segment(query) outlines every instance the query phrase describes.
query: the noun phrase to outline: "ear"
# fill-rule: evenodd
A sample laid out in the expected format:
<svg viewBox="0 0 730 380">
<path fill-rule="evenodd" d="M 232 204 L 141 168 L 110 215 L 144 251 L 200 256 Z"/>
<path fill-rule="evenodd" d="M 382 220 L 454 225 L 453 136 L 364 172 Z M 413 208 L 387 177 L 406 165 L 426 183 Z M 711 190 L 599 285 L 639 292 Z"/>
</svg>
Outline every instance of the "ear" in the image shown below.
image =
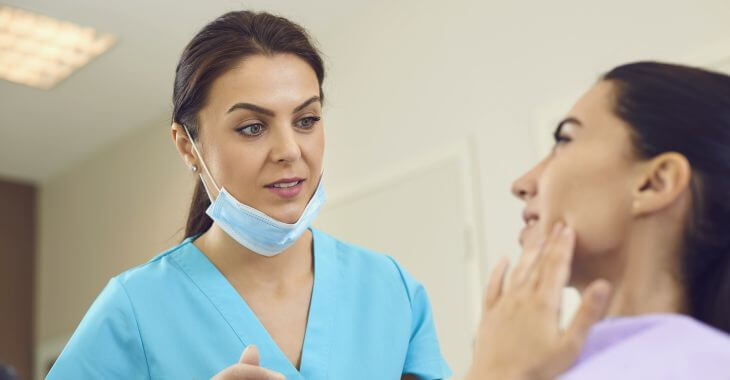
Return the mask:
<svg viewBox="0 0 730 380">
<path fill-rule="evenodd" d="M 187 167 L 191 168 L 195 165 L 200 166 L 197 162 L 196 156 L 189 137 L 183 126 L 177 123 L 173 123 L 171 127 L 171 137 L 179 153 L 183 159 Z"/>
<path fill-rule="evenodd" d="M 658 155 L 642 166 L 634 193 L 632 211 L 635 216 L 639 216 L 658 212 L 672 205 L 680 199 L 682 195 L 689 191 L 689 185 L 691 177 L 691 166 L 684 155 L 674 152 L 669 152 Z"/>
</svg>

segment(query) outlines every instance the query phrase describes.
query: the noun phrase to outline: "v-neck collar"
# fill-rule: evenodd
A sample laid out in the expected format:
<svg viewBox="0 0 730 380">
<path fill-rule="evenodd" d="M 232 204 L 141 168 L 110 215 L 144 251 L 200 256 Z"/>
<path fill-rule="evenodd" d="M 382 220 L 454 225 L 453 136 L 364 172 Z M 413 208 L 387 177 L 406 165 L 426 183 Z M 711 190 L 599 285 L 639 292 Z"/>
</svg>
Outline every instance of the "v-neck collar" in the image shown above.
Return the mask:
<svg viewBox="0 0 730 380">
<path fill-rule="evenodd" d="M 327 378 L 328 366 L 332 358 L 331 353 L 332 339 L 336 331 L 335 326 L 335 314 L 338 309 L 338 303 L 341 298 L 341 290 L 342 273 L 337 263 L 335 241 L 312 228 L 314 247 L 314 281 L 307 324 L 303 346 L 300 367 L 300 372 L 306 379 Z"/>
<path fill-rule="evenodd" d="M 192 238 L 187 239 L 185 243 L 190 244 L 190 249 L 184 254 L 173 256 L 175 260 L 197 286 L 208 298 L 245 346 L 254 343 L 259 347 L 262 365 L 280 371 L 290 380 L 310 378 L 326 378 L 327 366 L 330 360 L 330 351 L 333 334 L 334 311 L 337 311 L 338 292 L 341 287 L 338 283 L 341 278 L 341 273 L 335 263 L 335 247 L 333 241 L 312 228 L 313 241 L 314 276 L 310 305 L 301 356 L 300 369 L 297 370 L 273 339 L 249 306 L 232 285 L 207 257 L 192 242 Z"/>
</svg>

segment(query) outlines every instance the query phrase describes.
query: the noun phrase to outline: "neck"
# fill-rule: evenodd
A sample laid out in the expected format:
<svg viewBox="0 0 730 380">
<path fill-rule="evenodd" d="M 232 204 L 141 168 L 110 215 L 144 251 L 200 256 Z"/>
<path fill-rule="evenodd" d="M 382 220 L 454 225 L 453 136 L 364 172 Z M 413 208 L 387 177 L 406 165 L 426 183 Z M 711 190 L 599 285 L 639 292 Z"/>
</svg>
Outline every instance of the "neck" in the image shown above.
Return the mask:
<svg viewBox="0 0 730 380">
<path fill-rule="evenodd" d="M 687 308 L 685 290 L 680 277 L 680 243 L 673 238 L 682 235 L 665 225 L 658 228 L 636 228 L 627 240 L 625 245 L 616 251 L 602 255 L 606 258 L 594 260 L 592 267 L 591 279 L 604 278 L 613 285 L 613 294 L 607 315 L 616 316 L 628 316 L 657 313 L 687 313 Z M 589 281 L 583 281 L 583 286 L 577 287 L 582 291 Z"/>
<path fill-rule="evenodd" d="M 676 276 L 665 272 L 647 273 L 639 274 L 632 271 L 619 280 L 614 282 L 614 295 L 608 310 L 608 315 L 615 316 L 629 316 L 658 313 L 686 313 L 685 300 L 683 290 Z"/>
<path fill-rule="evenodd" d="M 270 284 L 275 286 L 313 276 L 312 243 L 313 238 L 311 231 L 307 230 L 292 246 L 272 257 L 263 256 L 243 246 L 233 239 L 214 222 L 209 230 L 193 242 L 216 266 L 229 279 L 240 279 L 245 282 L 259 285 Z"/>
</svg>

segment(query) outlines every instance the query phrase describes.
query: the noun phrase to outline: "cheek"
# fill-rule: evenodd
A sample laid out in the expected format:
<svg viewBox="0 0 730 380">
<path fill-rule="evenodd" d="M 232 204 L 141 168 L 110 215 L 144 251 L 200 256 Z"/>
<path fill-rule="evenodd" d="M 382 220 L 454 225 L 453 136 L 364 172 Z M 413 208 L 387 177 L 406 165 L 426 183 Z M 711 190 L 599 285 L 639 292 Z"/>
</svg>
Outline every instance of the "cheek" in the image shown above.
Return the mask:
<svg viewBox="0 0 730 380">
<path fill-rule="evenodd" d="M 303 158 L 310 168 L 310 170 L 317 171 L 316 173 L 311 173 L 311 175 L 318 175 L 322 168 L 322 164 L 324 153 L 324 134 L 322 128 L 320 128 L 310 135 L 306 136 L 300 143 Z"/>
<path fill-rule="evenodd" d="M 220 181 L 232 195 L 242 202 L 251 205 L 256 204 L 256 197 L 264 179 L 260 175 L 260 170 L 266 158 L 266 151 L 257 147 L 253 144 L 245 145 L 232 143 L 224 145 L 219 152 L 220 167 L 222 168 L 221 174 L 223 177 Z"/>
<path fill-rule="evenodd" d="M 560 160 L 555 160 L 548 165 L 540 179 L 538 191 L 540 215 L 540 225 L 541 235 L 546 236 L 550 233 L 555 223 L 562 220 L 575 228 L 574 221 L 580 202 L 577 198 L 581 195 L 580 185 L 576 179 L 579 173 L 576 173 L 574 167 L 570 165 L 564 165 Z"/>
<path fill-rule="evenodd" d="M 578 239 L 576 251 L 577 256 L 593 256 L 615 251 L 622 245 L 628 233 L 628 229 L 631 224 L 631 200 L 623 196 L 619 190 L 612 192 L 607 189 L 593 197 L 583 197 L 583 207 L 569 216 L 569 223 L 575 226 Z"/>
<path fill-rule="evenodd" d="M 575 229 L 578 237 L 576 255 L 594 255 L 613 250 L 621 243 L 626 235 L 626 228 L 630 225 L 631 209 L 631 200 L 627 174 L 619 168 L 603 166 L 584 160 L 581 166 L 574 164 L 546 172 L 543 199 L 546 220 L 541 219 L 543 234 L 547 234 L 555 222 L 563 221 Z"/>
</svg>

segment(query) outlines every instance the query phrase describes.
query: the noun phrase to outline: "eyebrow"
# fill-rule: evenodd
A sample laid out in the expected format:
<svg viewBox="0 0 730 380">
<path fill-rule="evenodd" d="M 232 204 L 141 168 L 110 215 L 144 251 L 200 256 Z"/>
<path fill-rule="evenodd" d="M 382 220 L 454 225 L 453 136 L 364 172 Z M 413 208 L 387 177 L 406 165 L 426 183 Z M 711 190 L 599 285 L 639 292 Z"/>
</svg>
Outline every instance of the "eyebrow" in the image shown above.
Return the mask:
<svg viewBox="0 0 730 380">
<path fill-rule="evenodd" d="M 239 109 L 246 109 L 258 113 L 267 115 L 272 117 L 275 116 L 275 112 L 273 111 L 257 105 L 249 103 L 245 103 L 237 103 L 230 107 L 227 113 L 229 113 Z M 293 113 L 299 112 L 306 107 L 315 102 L 320 102 L 320 96 L 313 96 L 298 106 L 294 108 Z"/>
<path fill-rule="evenodd" d="M 559 134 L 562 130 L 563 126 L 567 124 L 574 124 L 580 127 L 583 127 L 583 124 L 577 118 L 573 117 L 568 117 L 559 122 L 555 130 L 555 135 Z"/>
</svg>

